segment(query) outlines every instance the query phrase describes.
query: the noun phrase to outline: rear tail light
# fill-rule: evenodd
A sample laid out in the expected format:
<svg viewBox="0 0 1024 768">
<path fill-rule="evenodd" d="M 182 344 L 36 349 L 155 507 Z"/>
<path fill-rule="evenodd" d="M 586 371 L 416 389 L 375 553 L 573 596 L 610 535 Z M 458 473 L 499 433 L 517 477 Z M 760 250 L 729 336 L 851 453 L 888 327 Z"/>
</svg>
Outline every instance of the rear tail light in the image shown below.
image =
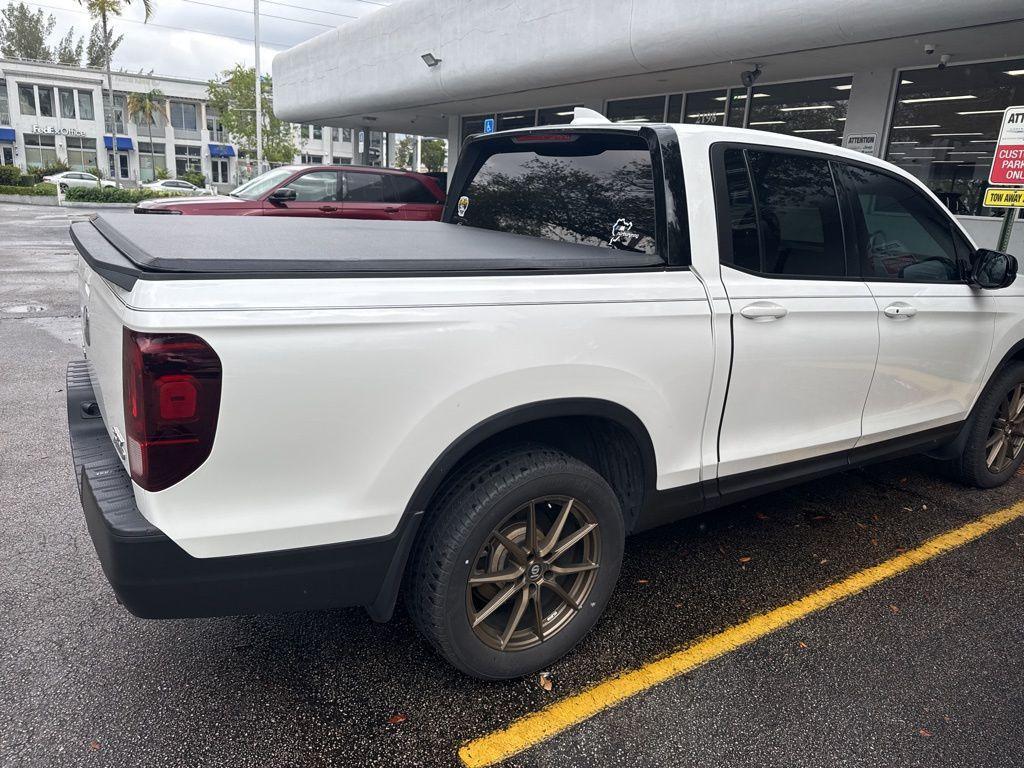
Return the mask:
<svg viewBox="0 0 1024 768">
<path fill-rule="evenodd" d="M 222 374 L 221 363 L 216 353 L 205 341 L 195 335 L 143 333 L 125 328 L 123 332 L 123 391 L 129 465 L 132 479 L 147 491 L 160 491 L 176 483 L 197 469 L 210 454 L 218 420 Z"/>
</svg>

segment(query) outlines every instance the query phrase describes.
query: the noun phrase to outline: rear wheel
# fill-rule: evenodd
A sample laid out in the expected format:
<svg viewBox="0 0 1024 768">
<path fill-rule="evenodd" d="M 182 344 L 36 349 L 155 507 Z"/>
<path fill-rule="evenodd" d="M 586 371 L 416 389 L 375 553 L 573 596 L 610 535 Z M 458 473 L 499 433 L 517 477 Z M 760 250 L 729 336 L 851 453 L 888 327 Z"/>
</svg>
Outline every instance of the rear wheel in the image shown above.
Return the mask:
<svg viewBox="0 0 1024 768">
<path fill-rule="evenodd" d="M 544 668 L 572 649 L 597 621 L 613 589 L 621 563 L 624 535 L 621 511 L 613 489 L 591 467 L 563 453 L 540 446 L 524 446 L 491 455 L 465 468 L 448 482 L 428 515 L 428 523 L 412 560 L 408 599 L 410 611 L 420 630 L 451 663 L 466 673 L 485 679 L 502 679 L 521 676 Z"/>
<path fill-rule="evenodd" d="M 61 183 L 60 185 L 59 183 L 59 188 L 62 193 L 66 193 L 68 190 L 69 186 L 65 183 Z"/>
<path fill-rule="evenodd" d="M 1024 363 L 1013 363 L 995 378 L 980 399 L 970 424 L 968 437 L 963 452 L 953 463 L 954 472 L 965 483 L 983 488 L 990 488 L 1003 484 L 1015 474 L 1024 459 Z"/>
</svg>

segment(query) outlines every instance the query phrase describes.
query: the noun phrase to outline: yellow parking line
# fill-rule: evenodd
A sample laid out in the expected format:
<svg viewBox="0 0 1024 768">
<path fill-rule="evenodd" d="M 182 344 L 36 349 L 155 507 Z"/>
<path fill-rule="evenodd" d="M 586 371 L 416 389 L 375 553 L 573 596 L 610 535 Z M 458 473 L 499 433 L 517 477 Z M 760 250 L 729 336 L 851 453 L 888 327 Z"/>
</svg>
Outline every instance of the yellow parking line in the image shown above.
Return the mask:
<svg viewBox="0 0 1024 768">
<path fill-rule="evenodd" d="M 625 672 L 522 718 L 505 728 L 468 742 L 461 747 L 459 755 L 464 765 L 473 768 L 493 765 L 556 735 L 604 710 L 652 687 L 685 673 L 866 589 L 887 580 L 937 556 L 959 547 L 1024 516 L 1024 501 L 937 536 L 915 548 L 884 562 L 858 572 L 843 580 L 763 614 L 754 616 L 717 634 L 709 636 L 639 668 Z"/>
</svg>

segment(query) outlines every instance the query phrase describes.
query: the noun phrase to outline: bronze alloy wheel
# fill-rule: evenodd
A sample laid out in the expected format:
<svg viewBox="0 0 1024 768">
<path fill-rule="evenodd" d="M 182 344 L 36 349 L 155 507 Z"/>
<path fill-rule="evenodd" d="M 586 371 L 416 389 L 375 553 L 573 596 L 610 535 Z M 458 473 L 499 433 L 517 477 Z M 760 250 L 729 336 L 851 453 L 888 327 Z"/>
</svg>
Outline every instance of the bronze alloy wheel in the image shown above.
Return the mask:
<svg viewBox="0 0 1024 768">
<path fill-rule="evenodd" d="M 489 533 L 473 562 L 466 589 L 466 604 L 469 620 L 475 635 L 488 646 L 499 651 L 518 651 L 534 647 L 548 639 L 570 623 L 591 592 L 601 563 L 601 535 L 595 515 L 577 499 L 564 496 L 546 496 L 534 499 L 518 508 Z"/>
<path fill-rule="evenodd" d="M 1024 447 L 1024 383 L 1018 383 L 1010 389 L 999 405 L 985 444 L 986 465 L 990 471 L 997 474 L 1003 471 L 1015 461 Z"/>
</svg>

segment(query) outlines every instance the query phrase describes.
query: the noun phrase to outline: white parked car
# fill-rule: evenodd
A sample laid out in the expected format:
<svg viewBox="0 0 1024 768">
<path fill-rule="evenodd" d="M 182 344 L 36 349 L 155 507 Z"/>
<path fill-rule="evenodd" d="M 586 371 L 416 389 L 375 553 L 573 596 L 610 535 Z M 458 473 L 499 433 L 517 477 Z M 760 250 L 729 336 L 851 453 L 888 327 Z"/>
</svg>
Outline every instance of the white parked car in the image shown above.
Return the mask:
<svg viewBox="0 0 1024 768">
<path fill-rule="evenodd" d="M 201 616 L 361 605 L 377 620 L 389 619 L 401 586 L 416 624 L 442 655 L 468 674 L 493 680 L 543 669 L 574 647 L 600 616 L 615 585 L 627 535 L 801 480 L 907 453 L 928 451 L 964 482 L 985 489 L 1007 481 L 1024 460 L 1024 294 L 1012 256 L 980 248 L 926 187 L 901 169 L 869 156 L 793 136 L 707 126 L 598 124 L 592 115 L 585 123 L 472 136 L 462 152 L 441 222 L 345 221 L 260 217 L 103 216 L 71 225 L 79 252 L 86 360 L 70 364 L 67 395 L 75 466 L 88 525 L 107 577 L 127 609 L 142 617 Z"/>
<path fill-rule="evenodd" d="M 142 188 L 167 193 L 191 196 L 208 196 L 214 194 L 211 190 L 196 186 L 184 180 L 176 179 L 165 179 L 143 184 Z"/>
<path fill-rule="evenodd" d="M 102 180 L 90 173 L 81 171 L 67 171 L 43 177 L 43 182 L 49 183 L 57 185 L 62 192 L 66 192 L 71 187 L 94 187 L 98 186 L 109 187 L 117 186 L 114 182 L 106 180 Z"/>
</svg>

